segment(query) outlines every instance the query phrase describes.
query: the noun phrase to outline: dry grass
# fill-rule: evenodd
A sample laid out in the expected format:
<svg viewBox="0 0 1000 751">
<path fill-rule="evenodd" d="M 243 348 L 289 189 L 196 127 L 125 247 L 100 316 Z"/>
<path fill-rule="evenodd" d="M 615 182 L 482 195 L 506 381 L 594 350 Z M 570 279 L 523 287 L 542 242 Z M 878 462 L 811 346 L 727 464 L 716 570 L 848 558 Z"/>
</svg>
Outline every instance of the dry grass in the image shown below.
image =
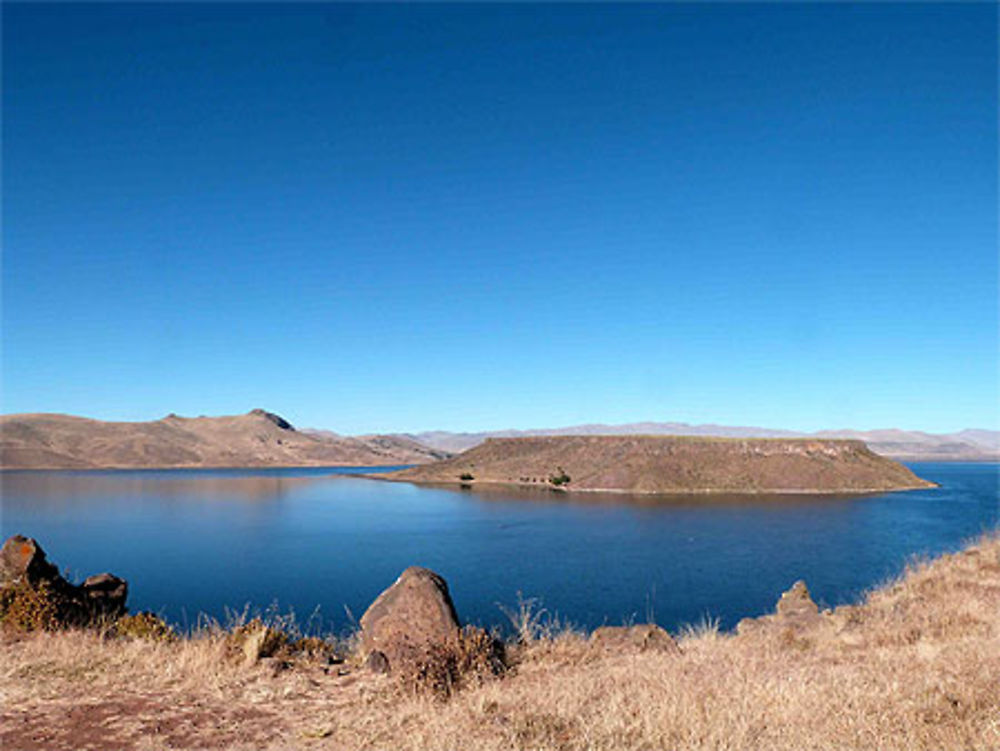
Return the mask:
<svg viewBox="0 0 1000 751">
<path fill-rule="evenodd" d="M 432 693 L 413 693 L 396 680 L 308 656 L 283 660 L 254 657 L 235 659 L 226 633 L 207 631 L 197 638 L 172 641 L 110 640 L 83 631 L 6 635 L 0 643 L 0 747 L 14 749 L 304 748 L 311 749 L 894 749 L 905 750 L 1000 749 L 1000 536 L 992 535 L 956 554 L 913 566 L 905 576 L 872 592 L 861 605 L 838 609 L 801 633 L 775 627 L 739 637 L 721 633 L 709 622 L 680 635 L 681 654 L 642 652 L 613 653 L 592 648 L 581 634 L 569 631 L 545 635 L 528 615 L 516 669 L 503 678 L 474 684 L 443 701 Z"/>
</svg>

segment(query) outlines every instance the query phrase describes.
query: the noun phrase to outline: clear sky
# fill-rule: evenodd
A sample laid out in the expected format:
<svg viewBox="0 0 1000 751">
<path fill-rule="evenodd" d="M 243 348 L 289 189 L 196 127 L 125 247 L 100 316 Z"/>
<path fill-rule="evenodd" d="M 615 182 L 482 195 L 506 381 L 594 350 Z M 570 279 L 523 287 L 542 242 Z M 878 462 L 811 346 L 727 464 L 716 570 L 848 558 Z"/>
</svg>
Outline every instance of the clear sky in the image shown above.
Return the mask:
<svg viewBox="0 0 1000 751">
<path fill-rule="evenodd" d="M 233 414 L 264 406 L 299 424 L 346 432 L 558 426 L 586 422 L 673 420 L 805 429 L 897 427 L 944 431 L 970 426 L 998 428 L 997 7 L 993 4 L 773 4 L 758 5 L 239 5 L 3 5 L 3 99 L 2 412 L 65 412 L 107 419 L 155 419 L 167 414 Z"/>
</svg>

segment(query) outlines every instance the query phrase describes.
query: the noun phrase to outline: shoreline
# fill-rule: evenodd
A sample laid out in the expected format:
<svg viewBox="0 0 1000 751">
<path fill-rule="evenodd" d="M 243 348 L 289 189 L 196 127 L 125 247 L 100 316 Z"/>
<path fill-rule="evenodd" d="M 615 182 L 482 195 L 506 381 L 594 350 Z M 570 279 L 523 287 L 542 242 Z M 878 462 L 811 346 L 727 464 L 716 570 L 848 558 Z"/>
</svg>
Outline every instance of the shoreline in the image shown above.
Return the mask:
<svg viewBox="0 0 1000 751">
<path fill-rule="evenodd" d="M 779 599 L 774 613 L 742 622 L 736 632 L 722 632 L 711 621 L 680 628 L 666 644 L 599 638 L 544 619 L 542 612 L 521 611 L 519 638 L 509 641 L 510 667 L 501 675 L 464 675 L 442 695 L 418 673 L 377 675 L 348 652 L 334 654 L 317 648 L 283 656 L 267 649 L 269 625 L 245 621 L 228 631 L 205 631 L 192 636 L 165 638 L 155 630 L 132 636 L 86 630 L 21 633 L 0 630 L 0 672 L 6 685 L 0 711 L 0 746 L 25 750 L 65 751 L 86 747 L 140 751 L 166 749 L 316 749 L 391 748 L 412 751 L 468 750 L 603 751 L 660 748 L 796 751 L 800 749 L 916 751 L 996 747 L 1000 734 L 995 721 L 1000 688 L 1000 530 L 990 530 L 956 551 L 910 564 L 903 573 L 847 605 L 819 612 L 798 583 Z"/>
<path fill-rule="evenodd" d="M 399 483 L 404 483 L 422 487 L 435 487 L 456 490 L 475 490 L 477 486 L 489 489 L 529 490 L 557 494 L 612 494 L 651 497 L 661 496 L 670 497 L 713 495 L 745 496 L 754 497 L 767 495 L 846 496 L 865 496 L 879 494 L 923 490 L 933 490 L 942 486 L 929 480 L 925 486 L 908 486 L 893 488 L 845 489 L 742 489 L 738 490 L 721 488 L 660 490 L 652 491 L 634 490 L 614 488 L 571 488 L 522 483 L 482 480 L 445 482 L 416 480 L 371 474 L 356 475 L 368 479 Z"/>
</svg>

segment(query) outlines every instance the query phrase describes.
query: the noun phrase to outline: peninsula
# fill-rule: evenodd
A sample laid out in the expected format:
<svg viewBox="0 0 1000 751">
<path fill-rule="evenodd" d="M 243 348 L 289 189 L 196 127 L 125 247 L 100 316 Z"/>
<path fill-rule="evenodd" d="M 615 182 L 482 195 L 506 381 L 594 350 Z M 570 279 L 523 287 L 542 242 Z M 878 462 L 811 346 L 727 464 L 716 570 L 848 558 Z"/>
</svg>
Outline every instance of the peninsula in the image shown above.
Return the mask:
<svg viewBox="0 0 1000 751">
<path fill-rule="evenodd" d="M 60 414 L 17 414 L 0 416 L 0 469 L 62 469 L 309 466 L 386 466 L 423 463 L 448 457 L 449 452 L 429 448 L 404 437 L 379 435 L 350 437 L 299 431 L 277 414 L 256 408 L 245 415 L 185 418 L 172 414 L 159 420 L 146 422 L 108 422 Z"/>
<path fill-rule="evenodd" d="M 668 494 L 701 493 L 857 493 L 935 487 L 899 463 L 873 453 L 862 441 L 825 439 L 758 439 L 631 435 L 627 436 L 557 436 L 513 438 L 493 438 L 450 459 L 381 475 L 386 479 L 430 484 L 534 486 L 562 490 Z"/>
</svg>

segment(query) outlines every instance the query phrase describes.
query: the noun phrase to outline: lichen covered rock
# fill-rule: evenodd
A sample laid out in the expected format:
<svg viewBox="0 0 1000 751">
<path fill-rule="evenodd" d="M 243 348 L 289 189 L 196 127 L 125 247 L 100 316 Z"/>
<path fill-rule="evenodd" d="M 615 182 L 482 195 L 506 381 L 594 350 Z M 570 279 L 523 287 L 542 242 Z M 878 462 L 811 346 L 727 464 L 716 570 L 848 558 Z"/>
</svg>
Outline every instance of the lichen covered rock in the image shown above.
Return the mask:
<svg viewBox="0 0 1000 751">
<path fill-rule="evenodd" d="M 44 581 L 51 581 L 61 577 L 57 568 L 47 561 L 45 552 L 35 540 L 21 535 L 14 535 L 6 540 L 0 552 L 0 586 L 14 585 L 22 582 L 35 586 Z"/>
<path fill-rule="evenodd" d="M 361 618 L 361 647 L 364 658 L 374 652 L 381 652 L 386 659 L 390 670 L 397 668 L 401 663 L 419 659 L 429 647 L 448 643 L 456 638 L 461 626 L 444 579 L 429 569 L 414 566 L 406 569 L 393 585 L 380 594 Z"/>
</svg>

